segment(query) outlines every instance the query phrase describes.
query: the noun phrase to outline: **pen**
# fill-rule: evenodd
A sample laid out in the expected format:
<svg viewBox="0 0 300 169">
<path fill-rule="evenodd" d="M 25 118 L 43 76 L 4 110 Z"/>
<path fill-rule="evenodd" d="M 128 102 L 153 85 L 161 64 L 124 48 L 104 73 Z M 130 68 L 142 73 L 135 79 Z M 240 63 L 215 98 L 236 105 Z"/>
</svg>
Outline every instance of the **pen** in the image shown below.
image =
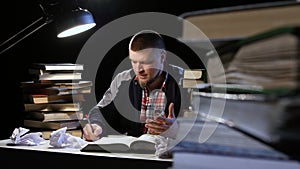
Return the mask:
<svg viewBox="0 0 300 169">
<path fill-rule="evenodd" d="M 89 123 L 92 133 L 94 134 L 94 130 L 92 125 L 93 124 Z"/>
<path fill-rule="evenodd" d="M 91 123 L 90 122 L 88 116 L 88 114 L 86 114 L 85 117 L 86 120 L 88 125 L 90 126 L 92 133 L 94 133 L 94 130 Z"/>
<path fill-rule="evenodd" d="M 91 135 L 94 135 L 94 130 L 91 123 L 88 122 L 87 124 L 86 122 L 85 129 L 86 127 L 85 131 L 87 135 L 87 138 L 83 133 L 82 135 L 82 139 L 86 140 L 90 140 L 93 136 Z M 91 129 L 88 129 L 89 128 Z"/>
<path fill-rule="evenodd" d="M 88 124 L 91 129 L 91 131 L 94 135 L 94 130 L 92 125 L 88 119 Z"/>
</svg>

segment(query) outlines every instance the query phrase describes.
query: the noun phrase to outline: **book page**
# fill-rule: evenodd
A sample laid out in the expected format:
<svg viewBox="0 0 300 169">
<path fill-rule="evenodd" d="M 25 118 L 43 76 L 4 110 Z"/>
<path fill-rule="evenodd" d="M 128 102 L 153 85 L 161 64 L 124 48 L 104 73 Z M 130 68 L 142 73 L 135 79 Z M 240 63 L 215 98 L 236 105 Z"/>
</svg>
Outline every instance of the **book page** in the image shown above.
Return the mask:
<svg viewBox="0 0 300 169">
<path fill-rule="evenodd" d="M 141 136 L 137 138 L 137 137 L 122 135 L 108 135 L 107 137 L 103 137 L 100 139 L 90 143 L 80 151 L 92 151 L 97 152 L 97 151 L 101 152 L 122 153 L 126 153 L 131 152 L 129 153 L 150 154 L 154 154 L 156 151 L 156 145 L 157 145 L 156 141 L 157 137 L 155 135 L 145 134 Z"/>
<path fill-rule="evenodd" d="M 131 143 L 130 147 L 131 149 L 131 151 L 138 153 L 155 153 L 156 151 L 156 137 L 155 135 L 145 134 L 137 138 L 137 140 Z"/>
<path fill-rule="evenodd" d="M 150 142 L 154 144 L 156 144 L 156 139 L 155 135 L 148 134 L 144 134 L 142 135 L 139 137 L 138 137 L 136 141 L 143 141 Z"/>
<path fill-rule="evenodd" d="M 132 136 L 120 135 L 108 135 L 107 137 L 103 137 L 100 139 L 96 141 L 95 142 L 95 143 L 100 144 L 116 144 L 116 143 L 120 144 L 124 144 L 128 146 L 134 141 L 138 139 L 137 138 Z"/>
<path fill-rule="evenodd" d="M 102 137 L 102 138 L 98 140 L 91 144 L 95 144 L 101 147 L 101 148 L 111 152 L 125 152 L 129 151 L 130 144 L 134 141 L 138 139 L 135 137 L 123 135 L 110 136 L 110 135 L 106 137 Z"/>
</svg>

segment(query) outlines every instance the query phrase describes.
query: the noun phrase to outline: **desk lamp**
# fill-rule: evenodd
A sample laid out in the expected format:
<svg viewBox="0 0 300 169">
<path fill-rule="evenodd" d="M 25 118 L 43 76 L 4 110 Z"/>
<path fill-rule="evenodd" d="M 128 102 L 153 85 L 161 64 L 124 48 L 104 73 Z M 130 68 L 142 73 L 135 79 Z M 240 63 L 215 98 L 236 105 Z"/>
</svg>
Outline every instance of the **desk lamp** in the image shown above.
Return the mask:
<svg viewBox="0 0 300 169">
<path fill-rule="evenodd" d="M 67 37 L 78 34 L 93 28 L 96 24 L 92 15 L 88 10 L 80 8 L 77 4 L 74 9 L 69 10 L 69 6 L 67 11 L 61 11 L 65 8 L 60 8 L 60 13 L 54 17 L 52 14 L 49 14 L 42 4 L 39 4 L 43 12 L 43 16 L 39 18 L 23 29 L 2 43 L 0 45 L 0 55 L 21 41 L 46 25 L 54 21 L 56 26 L 57 34 L 57 38 L 62 38 Z M 54 4 L 46 4 L 52 7 L 58 6 L 58 2 Z M 30 29 L 32 30 L 28 33 L 23 33 L 29 30 Z M 63 6 L 67 6 L 65 3 Z"/>
</svg>

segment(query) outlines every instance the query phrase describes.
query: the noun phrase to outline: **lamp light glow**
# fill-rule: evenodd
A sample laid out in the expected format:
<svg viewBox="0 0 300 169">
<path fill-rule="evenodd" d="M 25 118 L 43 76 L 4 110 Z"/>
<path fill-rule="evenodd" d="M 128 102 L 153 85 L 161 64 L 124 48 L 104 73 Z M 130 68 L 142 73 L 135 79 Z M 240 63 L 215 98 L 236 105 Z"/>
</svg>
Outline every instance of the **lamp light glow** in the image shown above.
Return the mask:
<svg viewBox="0 0 300 169">
<path fill-rule="evenodd" d="M 60 38 L 66 37 L 78 34 L 85 31 L 90 29 L 94 27 L 95 26 L 97 25 L 94 23 L 90 23 L 92 24 L 88 24 L 72 27 L 74 28 L 70 28 L 58 34 L 57 37 Z"/>
<path fill-rule="evenodd" d="M 78 34 L 85 31 L 90 29 L 97 25 L 95 23 L 92 15 L 89 11 L 85 9 L 78 8 L 70 12 L 64 14 L 62 17 L 58 18 L 56 24 L 58 34 L 57 36 L 58 38 L 62 38 Z"/>
</svg>

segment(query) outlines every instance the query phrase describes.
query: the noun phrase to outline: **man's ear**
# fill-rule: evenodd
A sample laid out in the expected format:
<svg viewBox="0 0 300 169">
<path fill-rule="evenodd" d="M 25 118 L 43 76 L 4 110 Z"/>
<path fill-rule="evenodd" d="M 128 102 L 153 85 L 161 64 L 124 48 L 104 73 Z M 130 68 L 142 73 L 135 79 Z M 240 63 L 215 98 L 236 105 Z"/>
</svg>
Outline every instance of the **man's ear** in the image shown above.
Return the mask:
<svg viewBox="0 0 300 169">
<path fill-rule="evenodd" d="M 166 56 L 167 58 L 166 53 L 166 52 L 167 51 L 163 50 L 161 52 L 161 63 L 164 63 L 166 60 Z"/>
</svg>

